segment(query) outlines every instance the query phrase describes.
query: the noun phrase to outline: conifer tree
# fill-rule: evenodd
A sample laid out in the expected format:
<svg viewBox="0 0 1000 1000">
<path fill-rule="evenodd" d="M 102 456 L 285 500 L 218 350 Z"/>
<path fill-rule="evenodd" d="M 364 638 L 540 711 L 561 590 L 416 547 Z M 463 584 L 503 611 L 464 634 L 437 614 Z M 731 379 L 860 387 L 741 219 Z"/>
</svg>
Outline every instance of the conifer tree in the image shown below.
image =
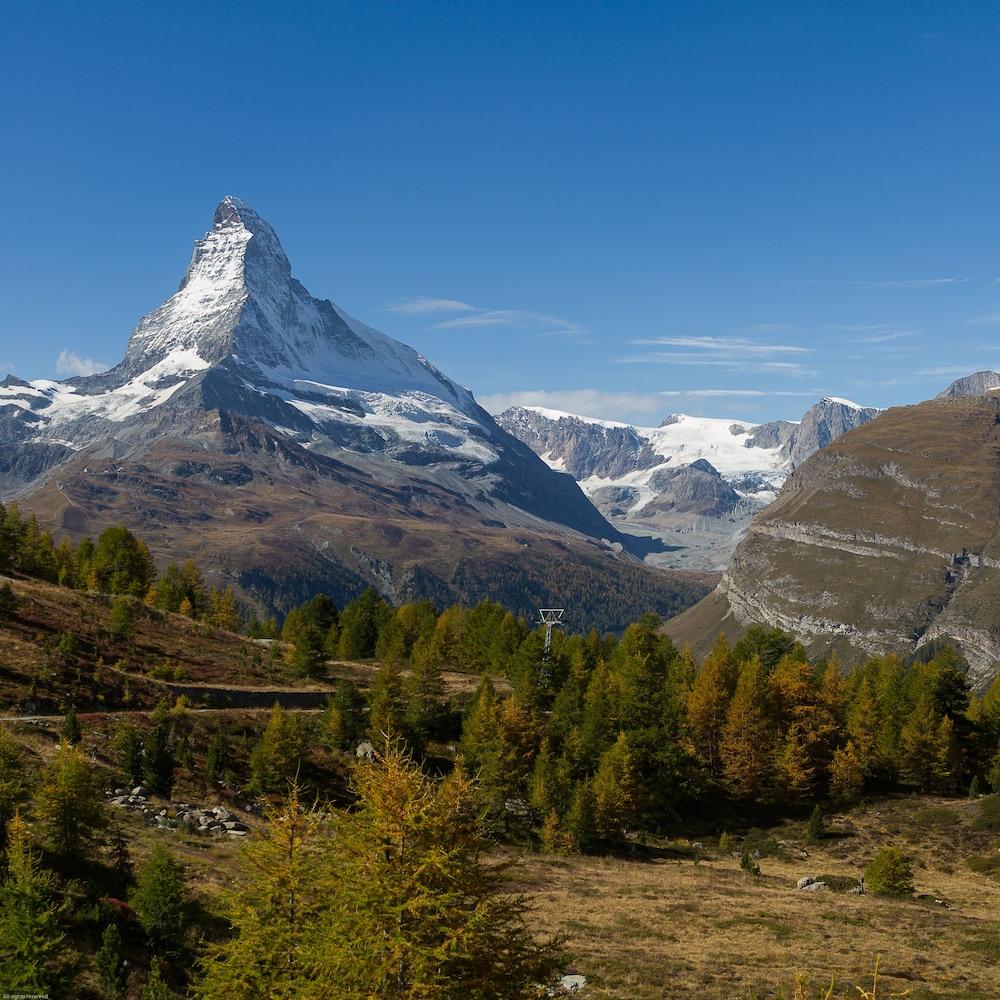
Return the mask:
<svg viewBox="0 0 1000 1000">
<path fill-rule="evenodd" d="M 112 603 L 110 614 L 109 629 L 112 636 L 125 640 L 131 638 L 134 628 L 134 614 L 129 598 L 118 596 Z"/>
<path fill-rule="evenodd" d="M 847 709 L 846 731 L 854 747 L 864 774 L 871 774 L 876 769 L 876 755 L 879 732 L 879 709 L 872 678 L 864 674 Z"/>
<path fill-rule="evenodd" d="M 318 944 L 320 914 L 326 903 L 327 882 L 320 870 L 322 813 L 302 807 L 297 789 L 293 786 L 288 800 L 279 807 L 268 811 L 262 834 L 244 842 L 235 885 L 223 898 L 234 934 L 226 941 L 209 947 L 200 964 L 202 971 L 195 988 L 196 995 L 211 1000 L 293 1000 L 318 995 L 312 967 Z"/>
<path fill-rule="evenodd" d="M 324 639 L 324 633 L 311 623 L 303 623 L 297 634 L 294 646 L 289 659 L 290 665 L 299 676 L 313 678 L 323 675 L 325 650 Z"/>
<path fill-rule="evenodd" d="M 303 736 L 298 719 L 294 714 L 286 713 L 279 704 L 275 703 L 264 731 L 259 742 L 252 752 L 250 758 L 251 787 L 258 792 L 271 792 L 283 790 L 286 782 L 292 779 L 298 770 L 303 751 Z"/>
<path fill-rule="evenodd" d="M 368 588 L 357 598 L 345 607 L 340 617 L 340 633 L 338 643 L 338 654 L 342 659 L 367 659 L 374 655 L 380 631 L 392 615 L 392 609 L 376 590 Z"/>
<path fill-rule="evenodd" d="M 322 725 L 325 734 L 331 745 L 343 750 L 352 750 L 364 734 L 365 728 L 364 708 L 365 704 L 364 698 L 355 686 L 348 681 L 339 681 L 324 714 Z"/>
<path fill-rule="evenodd" d="M 231 585 L 222 590 L 211 588 L 208 600 L 208 617 L 210 624 L 218 628 L 234 632 L 240 631 L 241 623 L 239 604 L 235 591 Z"/>
<path fill-rule="evenodd" d="M 587 852 L 595 846 L 597 839 L 595 815 L 596 807 L 592 783 L 588 780 L 582 780 L 575 786 L 572 803 L 566 818 L 565 826 L 575 849 L 580 852 Z"/>
<path fill-rule="evenodd" d="M 0 883 L 0 974 L 5 993 L 37 996 L 61 994 L 67 983 L 69 967 L 65 938 L 59 926 L 59 910 L 54 902 L 54 884 L 52 876 L 41 868 L 39 860 L 31 848 L 28 827 L 18 815 L 9 824 L 5 874 Z"/>
<path fill-rule="evenodd" d="M 436 734 L 440 727 L 444 708 L 443 703 L 445 693 L 443 676 L 440 664 L 432 658 L 420 658 L 412 665 L 410 674 L 404 685 L 405 709 L 405 723 L 408 729 L 421 744 Z"/>
<path fill-rule="evenodd" d="M 581 730 L 582 750 L 589 767 L 596 768 L 601 756 L 613 743 L 620 728 L 617 710 L 617 689 L 608 664 L 603 661 L 598 664 L 591 677 L 584 700 L 584 709 Z"/>
<path fill-rule="evenodd" d="M 573 837 L 565 830 L 556 809 L 551 809 L 546 815 L 539 834 L 542 849 L 544 853 L 550 854 L 563 855 L 571 853 L 573 846 Z"/>
<path fill-rule="evenodd" d="M 526 900 L 505 890 L 502 870 L 485 863 L 488 846 L 476 819 L 476 791 L 460 767 L 439 784 L 423 775 L 397 744 L 389 744 L 383 756 L 356 773 L 357 809 L 336 814 L 329 858 L 329 898 L 320 918 L 324 931 L 317 965 L 326 995 L 349 998 L 490 997 L 500 1000 L 525 997 L 556 969 L 559 957 L 555 947 L 534 941 L 525 922 Z"/>
<path fill-rule="evenodd" d="M 220 780 L 228 764 L 229 756 L 228 744 L 224 735 L 220 732 L 216 732 L 206 752 L 205 765 L 205 782 L 210 786 L 215 786 Z"/>
<path fill-rule="evenodd" d="M 853 741 L 849 739 L 845 746 L 836 750 L 832 758 L 830 768 L 830 794 L 834 801 L 846 805 L 854 804 L 860 798 L 864 785 L 864 773 L 862 759 Z"/>
<path fill-rule="evenodd" d="M 108 820 L 99 774 L 87 761 L 79 747 L 63 742 L 57 746 L 55 755 L 45 771 L 35 804 L 36 815 L 52 849 L 72 862 L 87 859 L 100 839 Z"/>
<path fill-rule="evenodd" d="M 132 723 L 126 719 L 119 725 L 112 742 L 112 749 L 122 772 L 131 785 L 136 785 L 144 780 L 145 768 L 142 739 L 140 735 Z"/>
<path fill-rule="evenodd" d="M 66 713 L 61 728 L 61 737 L 63 741 L 72 745 L 78 744 L 82 737 L 82 731 L 76 713 L 75 706 L 71 704 Z"/>
<path fill-rule="evenodd" d="M 145 983 L 139 995 L 139 1000 L 173 1000 L 175 995 L 165 982 L 162 976 L 160 959 L 154 957 L 151 962 L 150 971 Z"/>
<path fill-rule="evenodd" d="M 596 830 L 603 839 L 610 841 L 623 839 L 639 815 L 642 805 L 642 793 L 638 771 L 628 738 L 623 732 L 612 747 L 603 755 L 593 780 L 594 812 Z"/>
<path fill-rule="evenodd" d="M 529 800 L 538 817 L 545 817 L 554 812 L 558 818 L 564 816 L 568 810 L 571 802 L 572 790 L 568 764 L 564 758 L 557 757 L 551 747 L 550 741 L 546 738 L 542 742 L 536 757 L 529 788 Z"/>
<path fill-rule="evenodd" d="M 737 676 L 737 671 L 725 636 L 721 634 L 696 675 L 687 700 L 688 719 L 699 755 L 708 768 L 711 775 L 718 776 L 722 770 L 719 752 L 728 706 L 734 692 Z"/>
<path fill-rule="evenodd" d="M 398 664 L 394 661 L 387 661 L 379 667 L 372 684 L 369 699 L 370 706 L 369 719 L 369 738 L 377 745 L 383 743 L 386 739 L 408 735 L 406 726 L 402 676 Z"/>
<path fill-rule="evenodd" d="M 127 529 L 119 526 L 112 526 L 102 532 L 95 547 L 89 571 L 96 589 L 113 594 L 122 594 L 142 597 L 155 578 L 155 567 L 148 548 Z"/>
<path fill-rule="evenodd" d="M 27 799 L 28 793 L 28 781 L 19 745 L 5 728 L 0 727 L 0 852 L 6 847 L 9 825 Z"/>
<path fill-rule="evenodd" d="M 420 637 L 419 633 L 415 633 L 411 628 L 415 621 L 414 612 L 416 605 L 409 603 L 397 607 L 380 631 L 375 650 L 375 657 L 381 662 L 390 659 L 402 662 L 409 660 L 414 645 Z"/>
<path fill-rule="evenodd" d="M 922 790 L 929 791 L 940 782 L 942 761 L 937 737 L 940 720 L 935 713 L 933 703 L 929 697 L 924 697 L 918 703 L 901 729 L 899 754 L 904 775 Z"/>
<path fill-rule="evenodd" d="M 167 954 L 178 952 L 183 943 L 186 930 L 185 905 L 185 889 L 183 869 L 166 847 L 157 843 L 147 860 L 137 869 L 134 889 L 130 896 L 130 902 L 136 912 L 140 924 L 155 948 L 160 952 Z"/>
<path fill-rule="evenodd" d="M 94 963 L 102 993 L 110 1000 L 123 996 L 126 981 L 127 969 L 121 933 L 116 923 L 112 922 L 105 927 L 102 936 L 101 944 L 94 957 Z"/>
<path fill-rule="evenodd" d="M 172 741 L 173 731 L 169 716 L 169 709 L 165 700 L 160 700 L 152 714 L 153 727 L 143 742 L 143 763 L 145 779 L 153 790 L 164 795 L 169 795 L 173 787 L 175 763 Z"/>
<path fill-rule="evenodd" d="M 743 796 L 757 797 L 767 790 L 772 781 L 774 772 L 774 733 L 772 724 L 768 716 L 767 683 L 760 659 L 755 658 L 742 664 L 734 696 L 729 706 L 720 747 L 720 756 L 725 776 Z"/>
</svg>

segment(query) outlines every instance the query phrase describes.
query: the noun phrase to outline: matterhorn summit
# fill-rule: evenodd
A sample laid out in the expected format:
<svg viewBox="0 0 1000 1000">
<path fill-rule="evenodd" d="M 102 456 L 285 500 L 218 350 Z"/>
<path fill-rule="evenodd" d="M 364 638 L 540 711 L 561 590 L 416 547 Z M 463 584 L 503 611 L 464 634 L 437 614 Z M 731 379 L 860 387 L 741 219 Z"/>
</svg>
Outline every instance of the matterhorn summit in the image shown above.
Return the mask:
<svg viewBox="0 0 1000 1000">
<path fill-rule="evenodd" d="M 489 440 L 496 429 L 468 391 L 456 385 L 413 349 L 356 320 L 329 301 L 314 298 L 292 275 L 290 263 L 273 228 L 245 203 L 229 195 L 217 206 L 210 231 L 196 242 L 191 262 L 176 294 L 142 319 L 130 337 L 123 360 L 107 373 L 59 382 L 10 380 L 0 388 L 0 412 L 20 440 L 33 444 L 53 444 L 72 450 L 103 437 L 122 438 L 123 424 L 170 402 L 180 404 L 187 389 L 196 390 L 208 406 L 224 405 L 264 420 L 305 445 L 322 449 L 324 431 L 334 430 L 338 445 L 407 457 L 415 448 L 489 464 L 499 457 Z"/>
<path fill-rule="evenodd" d="M 138 529 L 161 559 L 194 556 L 221 580 L 233 581 L 260 608 L 278 610 L 322 589 L 344 600 L 372 584 L 393 601 L 428 596 L 442 604 L 491 596 L 528 615 L 542 601 L 572 598 L 574 586 L 593 621 L 614 628 L 649 608 L 648 593 L 661 593 L 660 612 L 676 609 L 679 593 L 692 589 L 621 554 L 631 543 L 603 518 L 569 475 L 550 468 L 479 406 L 470 391 L 454 383 L 417 351 L 357 320 L 329 300 L 314 298 L 298 280 L 273 228 L 247 204 L 229 195 L 217 205 L 209 231 L 196 241 L 189 267 L 175 294 L 139 321 L 118 364 L 107 372 L 63 381 L 7 379 L 0 384 L 0 500 L 16 499 L 47 526 L 79 536 L 117 523 Z M 614 578 L 623 597 L 610 621 L 588 582 L 596 565 Z"/>
</svg>

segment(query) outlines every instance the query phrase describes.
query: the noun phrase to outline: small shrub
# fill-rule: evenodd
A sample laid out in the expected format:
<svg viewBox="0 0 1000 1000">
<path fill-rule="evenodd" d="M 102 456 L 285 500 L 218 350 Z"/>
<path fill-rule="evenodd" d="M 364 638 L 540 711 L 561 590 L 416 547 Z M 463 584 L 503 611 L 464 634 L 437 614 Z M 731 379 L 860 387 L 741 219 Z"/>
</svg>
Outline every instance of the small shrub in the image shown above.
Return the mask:
<svg viewBox="0 0 1000 1000">
<path fill-rule="evenodd" d="M 756 853 L 761 858 L 783 858 L 787 855 L 777 840 L 758 828 L 751 828 L 744 837 L 741 847 L 743 853 L 752 854 Z"/>
<path fill-rule="evenodd" d="M 991 855 L 977 856 L 973 856 L 966 858 L 966 864 L 969 869 L 980 874 L 991 876 L 1000 876 L 1000 851 Z"/>
<path fill-rule="evenodd" d="M 817 803 L 812 813 L 807 827 L 806 836 L 806 840 L 810 843 L 817 843 L 825 839 L 826 831 L 824 815 L 821 808 Z"/>
<path fill-rule="evenodd" d="M 1000 794 L 992 794 L 979 800 L 979 813 L 973 825 L 976 829 L 996 831 L 1000 829 Z"/>
<path fill-rule="evenodd" d="M 760 867 L 756 860 L 745 850 L 741 853 L 740 860 L 740 868 L 753 877 L 758 877 L 762 874 Z"/>
<path fill-rule="evenodd" d="M 17 605 L 17 600 L 9 583 L 5 582 L 0 587 L 0 621 L 7 620 L 14 616 Z"/>
<path fill-rule="evenodd" d="M 719 849 L 722 854 L 727 855 L 731 853 L 732 849 L 732 839 L 729 833 L 723 832 L 719 839 Z"/>
<path fill-rule="evenodd" d="M 950 808 L 943 806 L 930 806 L 917 813 L 914 818 L 914 824 L 922 829 L 945 828 L 957 825 L 960 821 L 959 815 Z"/>
<path fill-rule="evenodd" d="M 846 893 L 857 888 L 858 884 L 858 880 L 850 876 L 826 874 L 816 875 L 816 881 L 826 884 L 827 888 L 834 892 Z"/>
<path fill-rule="evenodd" d="M 76 655 L 79 647 L 77 638 L 71 633 L 60 633 L 57 650 L 64 656 L 69 657 Z"/>
<path fill-rule="evenodd" d="M 968 791 L 968 797 L 971 801 L 979 798 L 981 794 L 981 789 L 978 775 L 974 775 L 970 783 Z"/>
<path fill-rule="evenodd" d="M 903 851 L 895 847 L 885 847 L 880 849 L 865 870 L 865 879 L 868 889 L 875 894 L 894 896 L 911 896 L 914 890 L 912 863 Z"/>
</svg>

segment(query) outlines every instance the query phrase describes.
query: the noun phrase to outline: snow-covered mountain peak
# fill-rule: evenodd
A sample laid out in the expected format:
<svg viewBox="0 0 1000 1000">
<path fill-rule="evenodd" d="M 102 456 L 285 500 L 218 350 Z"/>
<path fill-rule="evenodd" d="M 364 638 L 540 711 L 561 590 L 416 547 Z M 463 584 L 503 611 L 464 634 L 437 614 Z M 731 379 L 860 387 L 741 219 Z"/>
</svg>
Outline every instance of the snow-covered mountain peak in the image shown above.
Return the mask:
<svg viewBox="0 0 1000 1000">
<path fill-rule="evenodd" d="M 107 373 L 60 382 L 0 387 L 0 416 L 16 417 L 19 435 L 41 441 L 57 438 L 78 448 L 84 441 L 118 432 L 121 424 L 168 403 L 182 405 L 188 385 L 201 406 L 232 408 L 263 421 L 309 447 L 327 448 L 330 441 L 366 452 L 385 451 L 408 462 L 456 459 L 488 465 L 497 460 L 496 427 L 467 390 L 455 384 L 415 350 L 356 320 L 328 300 L 314 298 L 292 274 L 290 263 L 273 228 L 251 207 L 229 195 L 215 209 L 210 230 L 196 242 L 187 271 L 177 291 L 154 311 L 142 318 L 129 339 L 123 360 Z"/>
</svg>

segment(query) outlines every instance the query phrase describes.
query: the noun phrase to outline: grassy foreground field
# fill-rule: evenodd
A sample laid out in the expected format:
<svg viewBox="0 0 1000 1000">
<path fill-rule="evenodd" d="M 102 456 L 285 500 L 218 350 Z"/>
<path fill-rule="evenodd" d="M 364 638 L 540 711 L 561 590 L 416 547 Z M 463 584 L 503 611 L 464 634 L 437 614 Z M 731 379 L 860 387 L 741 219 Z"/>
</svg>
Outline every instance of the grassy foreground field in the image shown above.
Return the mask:
<svg viewBox="0 0 1000 1000">
<path fill-rule="evenodd" d="M 835 819 L 831 838 L 818 845 L 805 844 L 803 824 L 789 824 L 770 832 L 782 857 L 763 857 L 759 880 L 742 871 L 738 861 L 706 843 L 703 851 L 681 841 L 667 847 L 656 860 L 531 856 L 520 875 L 536 906 L 532 922 L 541 931 L 567 933 L 575 967 L 589 978 L 589 996 L 627 1000 L 674 998 L 737 1000 L 793 996 L 797 972 L 805 975 L 811 987 L 805 996 L 818 998 L 836 976 L 835 997 L 859 996 L 855 985 L 871 986 L 871 972 L 877 953 L 882 955 L 879 999 L 909 989 L 911 1000 L 983 1000 L 1000 996 L 1000 837 L 973 829 L 976 803 L 915 798 L 890 801 Z M 914 860 L 918 899 L 898 900 L 828 891 L 797 891 L 796 881 L 805 876 L 858 877 L 878 846 L 888 843 L 902 846 Z M 975 872 L 968 866 L 969 857 L 976 866 L 993 872 Z"/>
</svg>

